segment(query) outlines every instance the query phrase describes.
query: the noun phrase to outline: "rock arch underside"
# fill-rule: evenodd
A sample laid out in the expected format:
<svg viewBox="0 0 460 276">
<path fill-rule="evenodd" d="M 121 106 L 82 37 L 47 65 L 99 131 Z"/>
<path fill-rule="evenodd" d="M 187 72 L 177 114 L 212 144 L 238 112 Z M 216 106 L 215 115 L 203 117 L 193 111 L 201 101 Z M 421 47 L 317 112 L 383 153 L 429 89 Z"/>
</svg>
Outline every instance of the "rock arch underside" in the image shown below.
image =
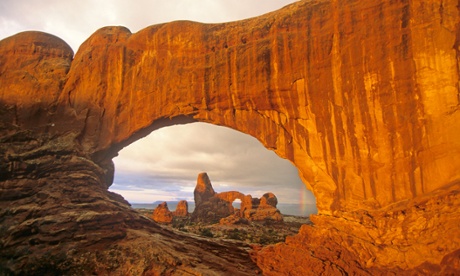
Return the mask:
<svg viewBox="0 0 460 276">
<path fill-rule="evenodd" d="M 297 2 L 273 13 L 241 21 L 222 24 L 204 24 L 182 21 L 150 26 L 134 34 L 124 27 L 104 27 L 83 43 L 76 54 L 59 38 L 41 32 L 25 32 L 0 40 L 0 273 L 113 274 L 209 274 L 253 275 L 258 269 L 267 275 L 307 275 L 454 274 L 460 270 L 459 182 L 460 178 L 459 46 L 460 37 L 458 1 L 401 0 L 397 1 L 339 1 L 320 0 Z M 256 137 L 266 147 L 295 164 L 305 184 L 316 195 L 318 214 L 311 217 L 313 225 L 304 225 L 296 236 L 288 237 L 285 242 L 252 251 L 216 249 L 211 241 L 196 240 L 164 229 L 133 211 L 122 197 L 107 190 L 113 180 L 114 167 L 111 160 L 121 148 L 163 126 L 194 121 L 206 122 L 229 127 Z"/>
</svg>

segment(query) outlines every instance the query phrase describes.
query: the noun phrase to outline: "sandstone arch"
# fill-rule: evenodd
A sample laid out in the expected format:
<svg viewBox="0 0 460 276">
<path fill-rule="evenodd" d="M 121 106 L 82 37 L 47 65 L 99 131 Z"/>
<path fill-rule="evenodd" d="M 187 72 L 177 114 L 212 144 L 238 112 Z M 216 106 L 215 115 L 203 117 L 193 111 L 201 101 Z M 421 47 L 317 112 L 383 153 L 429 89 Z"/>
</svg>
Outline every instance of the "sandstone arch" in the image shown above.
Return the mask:
<svg viewBox="0 0 460 276">
<path fill-rule="evenodd" d="M 446 269 L 459 251 L 459 227 L 451 222 L 459 218 L 457 194 L 460 176 L 459 90 L 458 86 L 459 12 L 456 1 L 445 1 L 441 4 L 421 1 L 371 1 L 365 2 L 301 1 L 274 13 L 243 21 L 216 25 L 187 22 L 176 22 L 149 27 L 135 34 L 123 27 L 107 27 L 99 30 L 82 45 L 75 56 L 65 42 L 48 34 L 29 32 L 16 35 L 0 42 L 1 168 L 3 223 L 12 227 L 2 230 L 2 264 L 13 269 L 22 264 L 33 270 L 34 260 L 24 259 L 18 264 L 7 264 L 7 254 L 20 254 L 19 246 L 41 244 L 75 244 L 83 235 L 75 220 L 90 228 L 96 219 L 102 221 L 101 229 L 118 228 L 111 232 L 113 239 L 122 240 L 135 225 L 143 225 L 137 215 L 127 211 L 122 199 L 106 191 L 113 174 L 111 159 L 120 148 L 162 125 L 199 121 L 227 126 L 256 137 L 267 147 L 295 164 L 305 182 L 315 194 L 320 216 L 316 218 L 317 227 L 305 232 L 319 234 L 321 229 L 336 229 L 324 237 L 334 249 L 327 253 L 313 245 L 306 245 L 305 233 L 290 241 L 324 254 L 323 261 L 336 250 L 344 259 L 337 261 L 331 257 L 331 272 L 403 269 Z M 51 210 L 62 210 L 68 220 L 59 221 L 69 230 L 51 235 L 39 233 L 57 221 Z M 399 239 L 397 234 L 378 230 L 383 225 L 399 229 L 415 229 L 416 234 Z M 316 263 L 318 259 L 301 255 L 283 262 L 297 262 L 294 267 Z M 85 216 L 60 209 L 63 202 L 74 208 L 94 212 Z M 447 212 L 435 217 L 439 210 L 435 202 L 452 202 Z M 343 241 L 359 243 L 363 251 L 346 248 Z M 418 252 L 409 249 L 416 236 L 422 239 Z M 259 266 L 265 267 L 264 254 L 274 253 L 267 250 L 258 257 Z M 416 219 L 422 213 L 428 224 L 417 224 Z M 280 245 L 272 250 L 287 251 L 290 245 Z M 114 215 L 121 223 L 115 227 L 110 223 Z M 428 256 L 429 251 L 436 246 L 443 249 Z M 93 239 L 103 243 L 102 234 Z M 358 234 L 350 233 L 348 226 L 354 228 Z M 436 232 L 442 236 L 431 237 Z"/>
<path fill-rule="evenodd" d="M 236 200 L 238 199 L 242 201 L 245 195 L 240 192 L 236 191 L 224 191 L 226 192 L 222 192 L 218 193 L 217 197 L 231 204 Z"/>
</svg>

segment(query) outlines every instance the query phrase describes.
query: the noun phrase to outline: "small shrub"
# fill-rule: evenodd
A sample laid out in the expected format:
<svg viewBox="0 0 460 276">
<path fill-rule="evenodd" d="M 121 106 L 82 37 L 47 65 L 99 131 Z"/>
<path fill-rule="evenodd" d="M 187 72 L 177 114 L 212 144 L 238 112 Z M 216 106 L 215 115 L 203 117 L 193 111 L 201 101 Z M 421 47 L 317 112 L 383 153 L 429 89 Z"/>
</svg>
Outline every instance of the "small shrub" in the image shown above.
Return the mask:
<svg viewBox="0 0 460 276">
<path fill-rule="evenodd" d="M 236 228 L 227 232 L 227 238 L 230 239 L 239 240 L 243 240 L 243 236 L 242 238 L 243 233 L 239 231 L 240 230 Z"/>
<path fill-rule="evenodd" d="M 200 231 L 200 234 L 201 236 L 213 238 L 214 236 L 210 229 L 208 228 L 202 228 L 198 231 Z"/>
<path fill-rule="evenodd" d="M 258 240 L 259 243 L 263 245 L 266 245 L 270 243 L 270 237 L 268 237 L 268 236 L 264 234 L 260 236 Z"/>
</svg>

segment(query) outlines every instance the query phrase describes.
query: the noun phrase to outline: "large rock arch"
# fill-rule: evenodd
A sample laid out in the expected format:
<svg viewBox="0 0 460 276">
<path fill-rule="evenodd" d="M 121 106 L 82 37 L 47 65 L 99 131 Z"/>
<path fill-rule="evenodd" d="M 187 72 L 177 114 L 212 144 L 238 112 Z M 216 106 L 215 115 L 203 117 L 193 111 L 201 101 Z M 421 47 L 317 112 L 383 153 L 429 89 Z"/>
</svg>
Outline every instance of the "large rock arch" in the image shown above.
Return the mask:
<svg viewBox="0 0 460 276">
<path fill-rule="evenodd" d="M 75 241 L 84 231 L 71 223 L 55 236 L 39 235 L 41 227 L 57 223 L 50 206 L 65 213 L 69 221 L 78 220 L 89 227 L 98 219 L 102 221 L 101 228 L 115 227 L 114 239 L 124 239 L 127 230 L 141 223 L 137 215 L 126 210 L 120 198 L 106 191 L 113 178 L 112 158 L 122 147 L 164 125 L 200 121 L 230 127 L 256 137 L 268 148 L 294 163 L 306 185 L 316 194 L 319 213 L 316 230 L 308 230 L 290 243 L 299 243 L 315 251 L 301 237 L 320 229 L 335 229 L 339 231 L 325 236 L 334 248 L 352 260 L 358 259 L 359 266 L 332 261 L 335 270 L 414 269 L 428 263 L 438 266 L 459 248 L 459 240 L 447 244 L 447 234 L 433 241 L 426 237 L 446 226 L 452 237 L 458 237 L 459 228 L 449 223 L 459 216 L 457 190 L 460 177 L 459 86 L 458 60 L 459 14 L 456 1 L 443 1 L 440 5 L 429 1 L 375 1 L 369 2 L 301 1 L 276 12 L 252 19 L 224 24 L 203 24 L 184 21 L 152 26 L 133 34 L 124 27 L 107 27 L 99 30 L 83 43 L 75 56 L 65 42 L 51 35 L 35 32 L 22 33 L 0 41 L 1 167 L 3 223 L 12 227 L 2 229 L 2 264 L 15 270 L 22 265 L 34 267 L 34 260 L 26 258 L 14 265 L 7 261 L 7 255 L 21 256 L 21 245 L 64 244 L 86 247 Z M 403 252 L 416 242 L 409 237 L 394 242 L 395 236 L 379 228 L 390 224 L 397 230 L 412 224 L 423 237 L 419 253 L 392 254 L 393 250 Z M 447 216 L 433 218 L 429 215 L 437 212 L 434 202 L 443 202 L 446 197 L 452 204 Z M 302 267 L 315 262 L 314 257 L 299 255 L 299 259 L 278 256 L 284 262 L 304 262 Z M 79 210 L 90 210 L 92 215 L 83 216 L 58 207 L 67 202 Z M 421 226 L 414 221 L 421 214 L 410 206 L 423 206 L 428 226 Z M 269 267 L 263 256 L 271 253 L 265 249 L 257 259 L 261 268 Z M 362 250 L 354 250 L 344 247 L 343 241 L 358 242 Z M 114 213 L 122 223 L 116 227 L 111 223 Z M 347 228 L 359 229 L 360 234 L 350 234 Z M 436 246 L 443 249 L 435 253 L 430 250 Z M 362 232 L 371 238 L 361 241 Z M 380 249 L 382 244 L 392 249 Z"/>
</svg>

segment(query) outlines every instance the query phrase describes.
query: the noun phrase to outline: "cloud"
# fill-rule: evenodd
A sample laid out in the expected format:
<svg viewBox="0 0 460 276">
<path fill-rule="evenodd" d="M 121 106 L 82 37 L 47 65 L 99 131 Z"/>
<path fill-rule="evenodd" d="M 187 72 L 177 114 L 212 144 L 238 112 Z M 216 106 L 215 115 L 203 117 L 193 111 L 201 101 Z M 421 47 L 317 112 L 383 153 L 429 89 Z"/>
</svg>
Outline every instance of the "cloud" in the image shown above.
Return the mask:
<svg viewBox="0 0 460 276">
<path fill-rule="evenodd" d="M 120 152 L 118 157 L 114 158 L 116 174 L 115 183 L 111 189 L 118 190 L 121 185 L 127 188 L 162 190 L 179 193 L 185 187 L 192 191 L 196 183 L 196 177 L 201 172 L 207 172 L 216 191 L 220 192 L 224 191 L 235 190 L 258 197 L 267 192 L 274 192 L 281 202 L 300 202 L 299 194 L 306 188 L 299 178 L 297 169 L 288 161 L 279 157 L 273 152 L 267 149 L 253 137 L 228 128 L 204 123 L 194 123 L 163 128 L 153 132 L 148 136 L 134 143 Z M 192 196 L 194 194 L 180 194 L 181 197 Z M 155 197 L 151 201 L 163 199 Z M 311 197 L 311 202 L 315 201 Z"/>
<path fill-rule="evenodd" d="M 72 1 L 50 0 L 1 0 L 0 5 L 0 39 L 7 37 L 22 31 L 31 30 L 37 30 L 51 33 L 63 39 L 76 51 L 83 41 L 98 29 L 105 26 L 121 25 L 129 28 L 133 33 L 151 25 L 178 20 L 189 20 L 207 23 L 218 23 L 238 20 L 263 14 L 280 8 L 297 0 L 267 0 L 263 1 L 257 0 L 234 1 L 222 0 L 166 0 L 113 0 L 109 1 L 89 0 Z"/>
</svg>

